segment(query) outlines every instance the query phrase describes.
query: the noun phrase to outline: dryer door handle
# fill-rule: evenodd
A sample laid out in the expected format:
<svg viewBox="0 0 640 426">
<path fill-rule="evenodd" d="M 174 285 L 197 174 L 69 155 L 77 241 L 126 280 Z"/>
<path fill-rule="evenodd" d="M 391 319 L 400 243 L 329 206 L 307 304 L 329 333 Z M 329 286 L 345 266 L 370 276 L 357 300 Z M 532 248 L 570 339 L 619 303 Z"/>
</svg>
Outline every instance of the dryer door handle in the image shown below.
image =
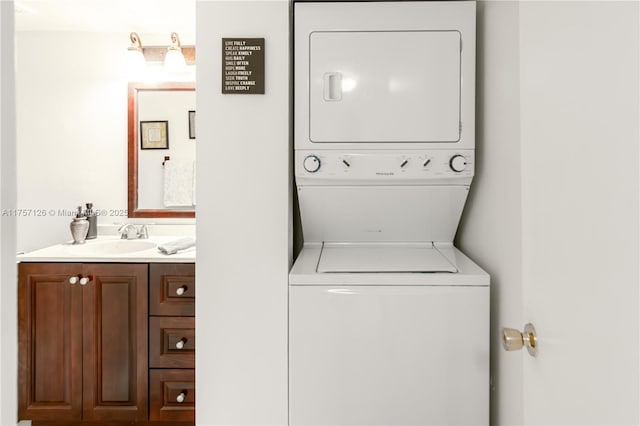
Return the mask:
<svg viewBox="0 0 640 426">
<path fill-rule="evenodd" d="M 323 93 L 323 97 L 325 101 L 340 101 L 342 98 L 342 74 L 338 72 L 326 72 L 323 77 L 324 82 Z"/>
</svg>

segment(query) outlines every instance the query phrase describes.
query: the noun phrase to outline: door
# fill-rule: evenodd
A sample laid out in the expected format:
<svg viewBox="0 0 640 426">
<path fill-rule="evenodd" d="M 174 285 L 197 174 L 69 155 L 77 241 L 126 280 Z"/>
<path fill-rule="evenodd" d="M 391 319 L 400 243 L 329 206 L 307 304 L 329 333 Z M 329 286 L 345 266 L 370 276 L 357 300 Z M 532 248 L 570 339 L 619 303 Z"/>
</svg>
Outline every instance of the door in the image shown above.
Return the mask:
<svg viewBox="0 0 640 426">
<path fill-rule="evenodd" d="M 83 420 L 138 421 L 147 420 L 148 354 L 147 330 L 148 292 L 147 264 L 86 264 L 83 274 L 91 279 L 84 292 L 83 338 L 84 354 L 84 379 L 83 388 L 84 404 Z"/>
<path fill-rule="evenodd" d="M 640 19 L 638 2 L 520 2 L 520 45 L 522 176 L 523 322 L 533 322 L 539 336 L 539 352 L 536 358 L 524 355 L 524 424 L 639 424 L 639 326 L 639 238 L 639 99 Z"/>
<path fill-rule="evenodd" d="M 457 31 L 360 31 L 356 32 L 334 31 L 315 31 L 309 37 L 310 64 L 309 70 L 310 141 L 318 142 L 458 142 L 460 134 L 461 33 Z"/>
</svg>

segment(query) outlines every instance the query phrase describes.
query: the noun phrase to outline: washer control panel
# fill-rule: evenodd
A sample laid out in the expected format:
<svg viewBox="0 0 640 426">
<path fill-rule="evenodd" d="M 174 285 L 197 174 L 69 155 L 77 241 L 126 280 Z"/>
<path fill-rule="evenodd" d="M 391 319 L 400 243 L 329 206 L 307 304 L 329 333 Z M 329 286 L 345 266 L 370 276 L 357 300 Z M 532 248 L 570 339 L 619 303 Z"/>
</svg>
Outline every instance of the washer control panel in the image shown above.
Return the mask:
<svg viewBox="0 0 640 426">
<path fill-rule="evenodd" d="M 474 150 L 387 151 L 372 151 L 296 150 L 295 155 L 295 173 L 298 178 L 311 178 L 323 180 L 337 179 L 342 180 L 433 180 L 441 179 L 470 178 L 474 175 Z"/>
</svg>

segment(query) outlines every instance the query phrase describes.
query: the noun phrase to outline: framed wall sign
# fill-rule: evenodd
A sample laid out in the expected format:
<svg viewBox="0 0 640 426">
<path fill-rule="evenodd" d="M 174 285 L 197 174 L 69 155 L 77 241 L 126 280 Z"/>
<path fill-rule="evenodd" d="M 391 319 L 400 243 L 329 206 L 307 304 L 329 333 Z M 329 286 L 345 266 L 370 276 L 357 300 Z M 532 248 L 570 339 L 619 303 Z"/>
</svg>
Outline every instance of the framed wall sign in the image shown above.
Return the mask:
<svg viewBox="0 0 640 426">
<path fill-rule="evenodd" d="M 140 121 L 141 149 L 169 149 L 168 128 L 168 121 Z"/>
<path fill-rule="evenodd" d="M 222 38 L 222 94 L 265 94 L 265 38 Z"/>
</svg>

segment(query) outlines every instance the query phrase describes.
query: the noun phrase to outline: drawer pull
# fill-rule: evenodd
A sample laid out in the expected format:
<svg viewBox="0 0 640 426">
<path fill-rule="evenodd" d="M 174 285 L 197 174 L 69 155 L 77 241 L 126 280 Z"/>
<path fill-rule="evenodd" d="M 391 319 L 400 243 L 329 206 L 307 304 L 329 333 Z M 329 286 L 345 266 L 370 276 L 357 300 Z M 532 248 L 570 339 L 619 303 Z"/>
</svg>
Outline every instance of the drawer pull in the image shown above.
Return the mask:
<svg viewBox="0 0 640 426">
<path fill-rule="evenodd" d="M 79 281 L 80 285 L 84 286 L 90 282 L 90 278 L 88 277 L 81 277 Z"/>
<path fill-rule="evenodd" d="M 183 403 L 185 400 L 186 395 L 186 391 L 182 391 L 181 393 L 177 395 L 176 400 L 177 403 Z"/>
<path fill-rule="evenodd" d="M 186 292 L 187 288 L 187 287 L 183 285 L 183 286 L 180 287 L 176 289 L 176 294 L 179 296 L 181 296 Z"/>
<path fill-rule="evenodd" d="M 176 341 L 175 347 L 178 349 L 183 349 L 185 344 L 187 340 L 187 339 L 183 337 L 177 343 Z"/>
<path fill-rule="evenodd" d="M 73 276 L 71 277 L 70 277 L 68 281 L 69 281 L 70 284 L 76 284 L 78 282 L 79 278 L 77 276 Z"/>
</svg>

